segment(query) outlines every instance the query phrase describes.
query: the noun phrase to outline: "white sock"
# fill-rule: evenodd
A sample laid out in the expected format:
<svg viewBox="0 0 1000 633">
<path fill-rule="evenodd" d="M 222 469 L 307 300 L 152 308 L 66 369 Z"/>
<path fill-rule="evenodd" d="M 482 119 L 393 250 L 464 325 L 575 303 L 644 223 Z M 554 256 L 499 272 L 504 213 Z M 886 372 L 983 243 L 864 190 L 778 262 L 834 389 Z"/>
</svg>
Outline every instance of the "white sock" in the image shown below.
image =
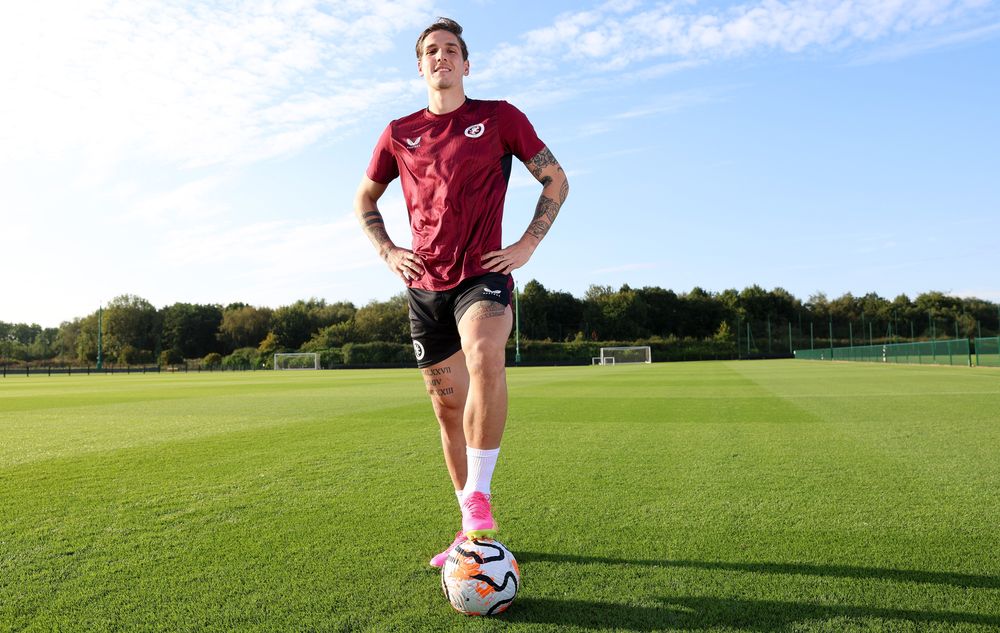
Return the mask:
<svg viewBox="0 0 1000 633">
<path fill-rule="evenodd" d="M 466 483 L 463 492 L 463 498 L 477 491 L 489 495 L 492 476 L 500 448 L 486 450 L 467 447 L 466 451 L 468 471 Z"/>
<path fill-rule="evenodd" d="M 455 490 L 456 497 L 458 501 L 460 508 L 463 498 L 464 494 L 464 490 L 458 489 L 460 490 Z"/>
</svg>

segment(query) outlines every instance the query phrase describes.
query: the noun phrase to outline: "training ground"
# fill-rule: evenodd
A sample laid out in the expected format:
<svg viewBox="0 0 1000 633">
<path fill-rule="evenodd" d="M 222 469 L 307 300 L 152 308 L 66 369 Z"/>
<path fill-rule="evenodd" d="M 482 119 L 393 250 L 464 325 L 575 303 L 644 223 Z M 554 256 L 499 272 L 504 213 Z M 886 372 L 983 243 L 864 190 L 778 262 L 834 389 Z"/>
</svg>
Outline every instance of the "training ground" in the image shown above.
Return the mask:
<svg viewBox="0 0 1000 633">
<path fill-rule="evenodd" d="M 519 559 L 524 585 L 507 615 L 494 619 L 469 619 L 452 612 L 426 559 L 449 542 L 458 526 L 457 509 L 422 380 L 415 370 L 306 371 L 160 375 L 10 376 L 0 382 L 0 631 L 825 631 L 1000 631 L 1000 369 L 790 361 L 758 361 L 591 367 L 509 369 L 510 416 L 493 488 L 501 539 Z"/>
</svg>

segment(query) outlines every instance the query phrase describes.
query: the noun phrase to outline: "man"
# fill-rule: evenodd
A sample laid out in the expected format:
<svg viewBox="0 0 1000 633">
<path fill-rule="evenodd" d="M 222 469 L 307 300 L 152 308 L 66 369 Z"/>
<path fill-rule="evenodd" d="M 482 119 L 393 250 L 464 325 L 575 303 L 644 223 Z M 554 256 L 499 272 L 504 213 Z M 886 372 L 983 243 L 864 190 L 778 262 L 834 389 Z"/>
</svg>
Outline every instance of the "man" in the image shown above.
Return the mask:
<svg viewBox="0 0 1000 633">
<path fill-rule="evenodd" d="M 494 537 L 497 530 L 490 502 L 490 485 L 508 413 L 504 350 L 514 322 L 509 298 L 514 284 L 510 272 L 525 265 L 552 224 L 569 192 L 565 173 L 522 113 L 506 102 L 471 100 L 465 96 L 463 80 L 471 68 L 460 24 L 441 18 L 422 32 L 416 43 L 418 71 L 427 83 L 428 108 L 391 122 L 382 133 L 355 197 L 354 210 L 363 228 L 390 270 L 407 284 L 413 345 L 440 428 L 445 461 L 462 513 L 462 528 L 451 545 L 429 561 L 432 566 L 442 566 L 449 552 L 468 537 Z M 530 225 L 518 241 L 502 249 L 500 224 L 513 155 L 523 162 L 543 187 Z M 407 204 L 412 235 L 412 250 L 398 246 L 388 236 L 377 203 L 391 181 L 399 176 Z"/>
</svg>

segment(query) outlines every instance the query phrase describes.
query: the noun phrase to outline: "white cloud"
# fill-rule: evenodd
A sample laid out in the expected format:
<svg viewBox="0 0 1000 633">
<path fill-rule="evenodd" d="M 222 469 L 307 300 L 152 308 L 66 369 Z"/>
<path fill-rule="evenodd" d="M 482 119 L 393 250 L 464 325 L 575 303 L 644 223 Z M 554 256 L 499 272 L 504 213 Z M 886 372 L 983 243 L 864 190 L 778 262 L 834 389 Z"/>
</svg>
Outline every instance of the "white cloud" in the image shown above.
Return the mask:
<svg viewBox="0 0 1000 633">
<path fill-rule="evenodd" d="M 151 225 L 160 226 L 169 222 L 186 221 L 207 221 L 229 210 L 229 205 L 212 199 L 212 195 L 226 180 L 226 176 L 219 174 L 191 181 L 166 192 L 139 195 L 140 192 L 127 185 L 117 197 L 123 202 L 127 210 L 122 220 L 138 220 Z"/>
<path fill-rule="evenodd" d="M 74 149 L 82 150 L 97 177 L 127 157 L 139 155 L 149 159 L 190 166 L 242 163 L 293 153 L 335 131 L 350 126 L 371 107 L 387 107 L 410 93 L 410 82 L 394 81 L 361 85 L 342 82 L 343 75 L 391 47 L 396 33 L 426 20 L 428 3 L 416 0 L 398 0 L 370 5 L 360 2 L 241 3 L 237 8 L 224 4 L 139 2 L 117 3 L 13 4 L 0 10 L 0 79 L 6 97 L 0 105 L 0 141 L 5 146 L 0 161 L 59 157 Z M 364 46 L 357 46 L 357 32 L 365 32 Z"/>
<path fill-rule="evenodd" d="M 974 28 L 955 33 L 948 33 L 932 37 L 924 37 L 911 41 L 893 44 L 864 54 L 854 61 L 853 65 L 864 65 L 894 61 L 933 50 L 955 46 L 986 39 L 1000 35 L 1000 22 Z"/>
<path fill-rule="evenodd" d="M 647 8 L 639 2 L 610 2 L 599 8 L 557 16 L 552 25 L 525 33 L 516 44 L 505 43 L 488 58 L 492 61 L 479 73 L 485 82 L 549 73 L 557 59 L 599 73 L 654 61 L 662 73 L 704 60 L 779 51 L 794 53 L 810 49 L 841 49 L 851 45 L 892 37 L 971 16 L 988 4 L 980 0 L 895 0 L 891 2 L 852 2 L 848 0 L 766 0 L 725 8 L 704 9 L 702 3 L 666 3 Z"/>
</svg>

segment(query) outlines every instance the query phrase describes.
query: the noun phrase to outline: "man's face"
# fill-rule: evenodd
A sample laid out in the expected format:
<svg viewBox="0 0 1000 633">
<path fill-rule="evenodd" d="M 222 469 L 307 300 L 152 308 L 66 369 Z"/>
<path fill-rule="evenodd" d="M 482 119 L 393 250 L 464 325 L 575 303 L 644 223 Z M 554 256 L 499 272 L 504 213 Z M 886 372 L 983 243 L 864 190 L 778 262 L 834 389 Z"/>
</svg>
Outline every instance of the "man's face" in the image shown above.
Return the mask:
<svg viewBox="0 0 1000 633">
<path fill-rule="evenodd" d="M 463 60 L 461 48 L 457 36 L 447 31 L 437 29 L 426 36 L 423 42 L 423 52 L 421 58 L 418 62 L 418 70 L 430 87 L 437 89 L 446 89 L 462 84 L 463 76 L 468 74 L 469 68 L 469 60 Z"/>
</svg>

